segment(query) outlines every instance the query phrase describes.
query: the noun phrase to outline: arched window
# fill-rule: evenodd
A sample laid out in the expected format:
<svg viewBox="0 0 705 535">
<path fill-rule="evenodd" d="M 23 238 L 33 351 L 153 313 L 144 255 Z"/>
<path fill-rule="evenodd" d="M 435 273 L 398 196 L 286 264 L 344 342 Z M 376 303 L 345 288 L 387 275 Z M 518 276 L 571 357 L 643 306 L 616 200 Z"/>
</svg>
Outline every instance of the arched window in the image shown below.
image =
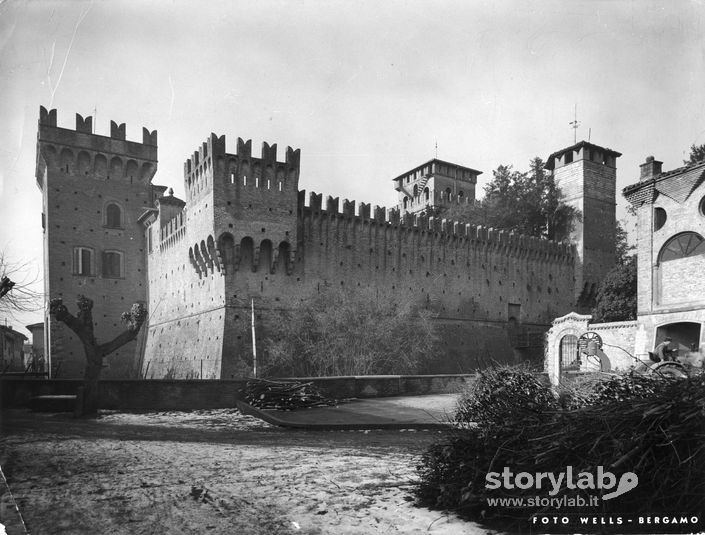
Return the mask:
<svg viewBox="0 0 705 535">
<path fill-rule="evenodd" d="M 425 201 L 429 201 L 430 193 L 429 188 L 427 187 L 425 188 L 424 189 L 424 199 Z"/>
<path fill-rule="evenodd" d="M 446 200 L 449 200 L 452 193 L 452 192 L 451 188 L 446 188 L 445 192 L 445 196 Z"/>
<path fill-rule="evenodd" d="M 106 227 L 111 228 L 122 228 L 122 209 L 118 204 L 114 203 L 110 203 L 106 205 L 105 214 L 105 223 Z"/>
<path fill-rule="evenodd" d="M 665 224 L 667 220 L 667 215 L 666 210 L 660 207 L 656 207 L 654 210 L 654 230 L 657 231 L 661 229 Z"/>
<path fill-rule="evenodd" d="M 418 197 L 419 193 L 418 192 L 418 185 L 415 184 L 413 188 L 413 195 L 414 197 Z"/>
<path fill-rule="evenodd" d="M 406 209 L 408 208 L 408 197 L 404 197 L 403 202 L 403 208 Z"/>
<path fill-rule="evenodd" d="M 686 232 L 677 235 L 672 238 L 664 245 L 659 254 L 658 263 L 660 263 L 681 258 L 696 256 L 701 254 L 705 254 L 705 241 L 702 236 L 694 232 Z"/>
</svg>

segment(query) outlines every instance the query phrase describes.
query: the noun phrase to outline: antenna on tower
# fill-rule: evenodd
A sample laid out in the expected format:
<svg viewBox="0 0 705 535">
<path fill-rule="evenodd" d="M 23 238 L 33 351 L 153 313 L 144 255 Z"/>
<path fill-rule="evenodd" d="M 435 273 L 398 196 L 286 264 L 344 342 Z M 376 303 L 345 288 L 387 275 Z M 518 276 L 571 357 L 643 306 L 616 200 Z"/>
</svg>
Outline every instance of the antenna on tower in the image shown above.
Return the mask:
<svg viewBox="0 0 705 535">
<path fill-rule="evenodd" d="M 569 122 L 574 131 L 574 144 L 577 143 L 577 130 L 580 125 L 580 123 L 577 119 L 577 102 L 574 107 L 574 120 L 571 122 Z"/>
<path fill-rule="evenodd" d="M 437 160 L 438 154 L 438 144 L 436 139 L 435 144 L 435 157 Z"/>
</svg>

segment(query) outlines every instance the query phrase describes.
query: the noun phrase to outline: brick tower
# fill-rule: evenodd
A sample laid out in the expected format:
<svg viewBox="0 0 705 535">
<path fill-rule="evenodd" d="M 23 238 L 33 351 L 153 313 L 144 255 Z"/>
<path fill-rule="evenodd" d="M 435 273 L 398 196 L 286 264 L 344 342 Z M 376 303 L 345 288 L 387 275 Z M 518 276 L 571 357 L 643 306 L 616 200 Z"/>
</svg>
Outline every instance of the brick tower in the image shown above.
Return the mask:
<svg viewBox="0 0 705 535">
<path fill-rule="evenodd" d="M 435 158 L 395 178 L 395 189 L 398 193 L 398 207 L 402 215 L 406 213 L 417 213 L 430 208 L 436 208 L 453 204 L 469 203 L 475 201 L 475 189 L 477 178 L 482 172 L 466 167 L 436 159 Z"/>
<path fill-rule="evenodd" d="M 565 203 L 579 210 L 583 219 L 575 221 L 571 239 L 576 245 L 577 256 L 575 267 L 575 304 L 579 312 L 587 312 L 591 308 L 598 287 L 607 272 L 615 265 L 615 238 L 616 216 L 615 210 L 616 188 L 616 160 L 621 153 L 586 142 L 582 141 L 552 154 L 548 158 L 545 168 L 552 172 L 557 186 L 561 189 Z"/>
<path fill-rule="evenodd" d="M 47 302 L 53 298 L 62 298 L 75 314 L 75 297 L 82 293 L 94 301 L 93 313 L 98 341 L 107 341 L 124 329 L 119 316 L 135 302 L 144 302 L 147 298 L 145 235 L 137 219 L 153 204 L 155 197 L 165 189 L 150 184 L 157 167 L 157 132 L 143 129 L 143 143 L 126 141 L 125 123 L 119 125 L 112 121 L 110 137 L 92 134 L 92 117 L 84 118 L 77 114 L 75 130 L 57 127 L 56 109 L 49 111 L 41 106 L 38 131 L 36 179 L 43 196 L 44 266 L 45 294 Z M 70 330 L 47 314 L 45 318 L 45 345 L 54 375 L 63 378 L 82 377 L 84 365 L 83 349 L 77 338 Z M 103 377 L 129 377 L 133 374 L 139 339 L 124 346 L 106 359 Z"/>
</svg>

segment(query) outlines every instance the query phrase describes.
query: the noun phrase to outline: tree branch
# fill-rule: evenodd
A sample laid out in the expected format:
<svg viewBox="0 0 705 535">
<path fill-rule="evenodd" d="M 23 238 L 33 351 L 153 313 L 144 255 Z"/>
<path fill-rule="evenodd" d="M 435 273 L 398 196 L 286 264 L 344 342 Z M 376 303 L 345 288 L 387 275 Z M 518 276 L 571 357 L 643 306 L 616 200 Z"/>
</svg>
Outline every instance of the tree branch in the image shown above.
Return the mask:
<svg viewBox="0 0 705 535">
<path fill-rule="evenodd" d="M 99 351 L 102 356 L 107 356 L 129 342 L 136 339 L 140 329 L 127 329 L 110 341 L 98 346 Z"/>
<path fill-rule="evenodd" d="M 50 314 L 54 315 L 57 320 L 63 323 L 75 333 L 84 344 L 92 342 L 92 330 L 87 333 L 83 323 L 77 318 L 71 314 L 60 298 L 50 300 Z"/>
</svg>

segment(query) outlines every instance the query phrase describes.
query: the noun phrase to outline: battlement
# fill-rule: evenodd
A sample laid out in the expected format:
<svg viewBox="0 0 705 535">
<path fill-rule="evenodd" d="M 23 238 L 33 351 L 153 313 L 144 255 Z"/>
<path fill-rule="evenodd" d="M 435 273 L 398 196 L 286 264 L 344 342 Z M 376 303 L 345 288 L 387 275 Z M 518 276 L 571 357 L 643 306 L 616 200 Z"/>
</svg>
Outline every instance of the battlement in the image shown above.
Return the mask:
<svg viewBox="0 0 705 535">
<path fill-rule="evenodd" d="M 162 251 L 173 246 L 186 236 L 186 217 L 185 210 L 183 210 L 174 217 L 161 226 L 160 231 L 160 244 L 159 249 Z"/>
<path fill-rule="evenodd" d="M 70 145 L 74 147 L 146 160 L 157 161 L 157 130 L 150 131 L 142 127 L 142 142 L 130 141 L 126 140 L 126 123 L 119 124 L 114 121 L 110 120 L 110 136 L 104 136 L 93 133 L 93 116 L 84 117 L 77 113 L 75 117 L 75 129 L 73 130 L 57 126 L 57 109 L 48 110 L 40 105 L 39 123 L 39 142 L 61 145 Z"/>
<path fill-rule="evenodd" d="M 143 127 L 143 143 L 125 140 L 125 123 L 118 125 L 111 120 L 111 137 L 102 136 L 93 133 L 93 117 L 75 114 L 75 130 L 58 127 L 56 108 L 49 111 L 41 105 L 40 110 L 37 147 L 38 156 L 36 170 L 37 185 L 43 190 L 45 173 L 48 168 L 55 173 L 77 176 L 88 176 L 101 179 L 114 179 L 149 183 L 157 170 L 157 130 L 150 131 Z"/>
<path fill-rule="evenodd" d="M 219 137 L 211 133 L 207 140 L 184 163 L 184 174 L 185 186 L 191 198 L 208 185 L 208 180 L 219 180 L 226 184 L 236 184 L 244 186 L 282 191 L 287 190 L 297 190 L 300 164 L 300 150 L 287 147 L 284 162 L 277 161 L 277 144 L 262 143 L 261 157 L 252 156 L 252 141 L 237 138 L 236 154 L 226 153 L 226 139 L 224 135 Z"/>
<path fill-rule="evenodd" d="M 327 197 L 324 210 L 322 194 L 311 192 L 307 198 L 305 189 L 299 192 L 299 205 L 302 209 L 304 219 L 320 217 L 338 218 L 385 227 L 392 227 L 401 231 L 426 233 L 440 239 L 453 239 L 470 241 L 486 246 L 513 250 L 519 254 L 526 253 L 540 256 L 561 258 L 572 262 L 575 252 L 572 245 L 537 238 L 482 226 L 476 226 L 442 218 L 431 217 L 421 214 L 401 213 L 398 208 L 389 209 L 364 203 L 357 205 L 355 201 L 343 200 L 341 211 L 339 198 Z"/>
</svg>

